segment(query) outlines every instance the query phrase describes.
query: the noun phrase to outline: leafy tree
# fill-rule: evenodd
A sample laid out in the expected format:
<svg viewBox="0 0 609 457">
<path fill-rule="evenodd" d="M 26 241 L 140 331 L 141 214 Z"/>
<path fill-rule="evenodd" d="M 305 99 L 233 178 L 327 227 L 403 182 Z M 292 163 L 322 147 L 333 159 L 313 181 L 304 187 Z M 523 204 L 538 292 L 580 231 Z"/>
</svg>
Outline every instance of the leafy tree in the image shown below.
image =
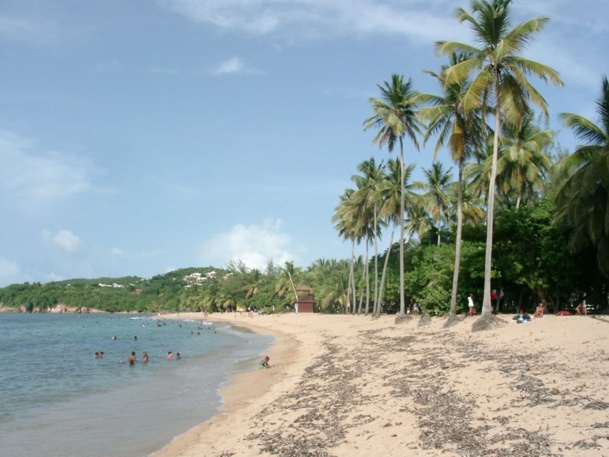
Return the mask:
<svg viewBox="0 0 609 457">
<path fill-rule="evenodd" d="M 480 48 L 463 43 L 444 41 L 436 43 L 436 49 L 439 54 L 450 55 L 455 52 L 471 56 L 444 71 L 446 84 L 452 84 L 463 80 L 474 73 L 471 84 L 464 98 L 464 106 L 466 110 L 483 108 L 491 97 L 494 102 L 494 115 L 495 119 L 492 160 L 489 190 L 487 200 L 487 227 L 483 305 L 481 318 L 474 324 L 473 330 L 480 330 L 488 327 L 492 323 L 491 290 L 491 267 L 492 257 L 495 193 L 500 128 L 502 123 L 518 123 L 529 110 L 529 100 L 536 104 L 547 114 L 546 102 L 541 95 L 531 84 L 526 76 L 532 73 L 545 81 L 549 80 L 558 85 L 563 85 L 557 72 L 551 68 L 538 62 L 526 59 L 519 55 L 536 33 L 540 32 L 549 19 L 545 17 L 539 17 L 520 24 L 510 30 L 510 0 L 471 0 L 472 15 L 460 7 L 455 11 L 459 21 L 469 23 L 476 39 L 481 44 Z"/>
<path fill-rule="evenodd" d="M 461 256 L 461 248 L 463 217 L 463 203 L 464 182 L 463 173 L 466 160 L 479 149 L 486 134 L 484 130 L 485 126 L 481 119 L 481 110 L 464 110 L 463 99 L 469 87 L 470 81 L 466 78 L 448 85 L 445 80 L 446 73 L 426 72 L 438 80 L 442 89 L 442 95 L 436 95 L 424 94 L 427 103 L 431 103 L 430 107 L 422 109 L 420 113 L 423 118 L 430 120 L 424 138 L 425 144 L 433 134 L 438 136 L 434 153 L 434 159 L 441 147 L 447 145 L 452 159 L 458 165 L 458 174 L 456 186 L 451 187 L 456 191 L 456 217 L 457 223 L 455 249 L 455 262 L 453 274 L 450 308 L 450 316 L 446 323 L 447 327 L 457 322 L 456 315 L 456 306 Z M 460 53 L 452 53 L 449 57 L 450 66 L 455 65 L 469 57 Z M 445 70 L 449 67 L 445 66 L 441 70 Z"/>
<path fill-rule="evenodd" d="M 381 93 L 381 99 L 371 98 L 369 100 L 374 112 L 373 116 L 365 120 L 364 125 L 366 130 L 373 127 L 379 129 L 373 141 L 381 147 L 386 144 L 390 153 L 398 143 L 400 147 L 401 193 L 402 191 L 400 210 L 400 294 L 400 313 L 405 314 L 404 282 L 404 240 L 405 236 L 404 229 L 405 202 L 404 187 L 405 172 L 403 142 L 405 136 L 409 137 L 418 151 L 419 147 L 417 136 L 421 133 L 420 124 L 416 116 L 419 102 L 417 98 L 418 93 L 412 89 L 412 83 L 410 79 L 405 83 L 402 75 L 393 74 L 390 83 L 386 82 L 382 85 L 377 85 Z"/>
<path fill-rule="evenodd" d="M 505 124 L 503 134 L 500 139 L 501 147 L 497 165 L 497 171 L 498 177 L 497 181 L 498 193 L 502 195 L 507 202 L 515 201 L 514 205 L 518 209 L 523 201 L 533 203 L 537 201 L 544 194 L 546 178 L 552 166 L 551 158 L 544 153 L 553 142 L 553 132 L 549 130 L 541 130 L 533 121 L 532 112 L 523 117 L 518 124 Z M 511 198 L 515 194 L 516 199 Z"/>
<path fill-rule="evenodd" d="M 609 173 L 607 172 L 609 160 L 609 80 L 604 76 L 600 96 L 596 103 L 600 124 L 598 125 L 579 115 L 570 113 L 561 114 L 564 123 L 573 130 L 576 136 L 587 143 L 578 147 L 574 153 L 564 158 L 558 165 L 558 189 L 556 195 L 558 210 L 556 217 L 558 221 L 566 224 L 570 229 L 570 247 L 573 252 L 579 252 L 591 244 L 596 250 L 596 259 L 602 274 L 609 278 L 609 197 Z"/>
</svg>

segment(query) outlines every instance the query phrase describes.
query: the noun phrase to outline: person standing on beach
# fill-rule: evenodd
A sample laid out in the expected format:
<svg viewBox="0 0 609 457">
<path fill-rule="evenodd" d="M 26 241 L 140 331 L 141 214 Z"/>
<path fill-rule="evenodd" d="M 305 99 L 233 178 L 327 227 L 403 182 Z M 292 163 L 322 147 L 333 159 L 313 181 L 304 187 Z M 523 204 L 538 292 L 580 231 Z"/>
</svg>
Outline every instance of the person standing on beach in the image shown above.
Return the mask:
<svg viewBox="0 0 609 457">
<path fill-rule="evenodd" d="M 475 314 L 475 308 L 473 298 L 474 297 L 471 293 L 468 297 L 468 310 L 469 308 L 468 315 L 470 316 L 474 316 Z"/>
</svg>

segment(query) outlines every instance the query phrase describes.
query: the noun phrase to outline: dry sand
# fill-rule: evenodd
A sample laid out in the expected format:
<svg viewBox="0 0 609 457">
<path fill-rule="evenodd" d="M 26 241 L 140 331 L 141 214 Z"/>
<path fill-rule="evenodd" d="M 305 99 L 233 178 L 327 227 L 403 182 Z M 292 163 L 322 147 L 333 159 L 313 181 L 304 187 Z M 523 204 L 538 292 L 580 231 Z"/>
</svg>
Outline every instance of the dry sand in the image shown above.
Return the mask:
<svg viewBox="0 0 609 457">
<path fill-rule="evenodd" d="M 269 351 L 271 368 L 240 374 L 223 393 L 227 403 L 222 413 L 178 437 L 153 457 L 297 456 L 602 456 L 609 457 L 609 317 L 545 316 L 526 324 L 515 324 L 508 315 L 501 318 L 507 323 L 491 331 L 470 333 L 474 318 L 467 318 L 449 329 L 443 328 L 444 318 L 434 318 L 428 326 L 420 326 L 419 316 L 396 325 L 394 316 L 371 317 L 303 313 L 235 318 L 233 314 L 211 315 L 209 320 L 224 321 L 276 336 L 276 343 Z"/>
</svg>

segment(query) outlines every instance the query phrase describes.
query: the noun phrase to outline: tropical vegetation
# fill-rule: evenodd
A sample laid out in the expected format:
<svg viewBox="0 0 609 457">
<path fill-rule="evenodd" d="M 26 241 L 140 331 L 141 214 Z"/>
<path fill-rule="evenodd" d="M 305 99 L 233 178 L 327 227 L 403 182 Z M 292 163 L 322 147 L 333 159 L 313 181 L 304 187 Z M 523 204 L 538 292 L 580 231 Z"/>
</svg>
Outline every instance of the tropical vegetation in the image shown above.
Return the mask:
<svg viewBox="0 0 609 457">
<path fill-rule="evenodd" d="M 436 53 L 448 59 L 438 71 L 425 71 L 439 83 L 437 95 L 418 92 L 410 79 L 396 73 L 377 87 L 381 96 L 369 99 L 372 115 L 363 121 L 363 128 L 376 131 L 372 143 L 392 153 L 398 146 L 399 156 L 367 159 L 344 173 L 351 176 L 351 186 L 340 195 L 331 222 L 339 237 L 352 247 L 349 260 L 319 259 L 304 269 L 287 262 L 279 266 L 270 261 L 264 270 L 253 269 L 238 261 L 223 268 L 187 268 L 149 278 L 82 279 L 42 284 L 16 284 L 0 289 L 0 306 L 28 311 L 47 310 L 59 305 L 132 312 L 256 310 L 265 313 L 293 311 L 302 284 L 309 287 L 320 313 L 351 313 L 375 316 L 385 312 L 407 315 L 415 303 L 431 315 L 449 315 L 448 326 L 467 308 L 467 297 L 472 293 L 483 312 L 472 328 L 479 331 L 494 324 L 494 313 L 533 309 L 542 300 L 551 312 L 574 309 L 583 298 L 599 313 L 609 310 L 609 81 L 603 77 L 597 107 L 598 123 L 572 113 L 560 114 L 564 123 L 582 143 L 572 152 L 561 150 L 545 123 L 550 111 L 542 95 L 529 80 L 530 76 L 562 86 L 558 73 L 549 66 L 522 57 L 527 45 L 550 20 L 543 16 L 512 26 L 510 12 L 511 0 L 471 0 L 471 12 L 457 8 L 457 19 L 471 27 L 476 45 L 446 41 L 435 43 Z M 420 170 L 421 181 L 414 181 L 416 167 L 409 153 L 430 142 L 434 143 L 434 160 L 429 168 Z M 438 162 L 435 155 L 445 148 L 455 167 Z"/>
</svg>

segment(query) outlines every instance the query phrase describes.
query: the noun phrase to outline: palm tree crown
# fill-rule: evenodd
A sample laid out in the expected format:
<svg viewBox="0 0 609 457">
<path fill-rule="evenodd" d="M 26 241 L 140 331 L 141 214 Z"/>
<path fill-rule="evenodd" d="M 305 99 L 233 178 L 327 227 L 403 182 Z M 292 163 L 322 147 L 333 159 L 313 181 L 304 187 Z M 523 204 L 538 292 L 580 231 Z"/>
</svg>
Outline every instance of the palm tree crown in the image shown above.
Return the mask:
<svg viewBox="0 0 609 457">
<path fill-rule="evenodd" d="M 418 93 L 412 89 L 412 84 L 410 79 L 405 83 L 401 75 L 393 74 L 390 83 L 386 82 L 378 87 L 381 92 L 381 99 L 369 98 L 375 115 L 363 121 L 365 130 L 375 127 L 379 129 L 373 141 L 381 147 L 386 144 L 391 153 L 398 142 L 400 147 L 401 204 L 400 213 L 400 313 L 405 314 L 404 277 L 404 224 L 405 202 L 404 182 L 405 178 L 404 164 L 403 141 L 404 136 L 409 136 L 418 151 L 419 147 L 417 135 L 421 133 L 420 124 L 417 118 L 417 110 L 419 102 L 417 99 Z"/>
<path fill-rule="evenodd" d="M 570 246 L 573 251 L 577 251 L 591 244 L 597 248 L 597 262 L 603 274 L 609 278 L 609 175 L 607 171 L 609 167 L 609 81 L 605 76 L 602 81 L 601 94 L 596 104 L 600 122 L 599 126 L 581 116 L 570 113 L 561 114 L 562 121 L 575 132 L 575 136 L 588 143 L 577 147 L 574 153 L 561 160 L 557 166 L 559 183 L 556 198 L 558 208 L 557 219 L 566 223 L 571 229 Z"/>
</svg>

